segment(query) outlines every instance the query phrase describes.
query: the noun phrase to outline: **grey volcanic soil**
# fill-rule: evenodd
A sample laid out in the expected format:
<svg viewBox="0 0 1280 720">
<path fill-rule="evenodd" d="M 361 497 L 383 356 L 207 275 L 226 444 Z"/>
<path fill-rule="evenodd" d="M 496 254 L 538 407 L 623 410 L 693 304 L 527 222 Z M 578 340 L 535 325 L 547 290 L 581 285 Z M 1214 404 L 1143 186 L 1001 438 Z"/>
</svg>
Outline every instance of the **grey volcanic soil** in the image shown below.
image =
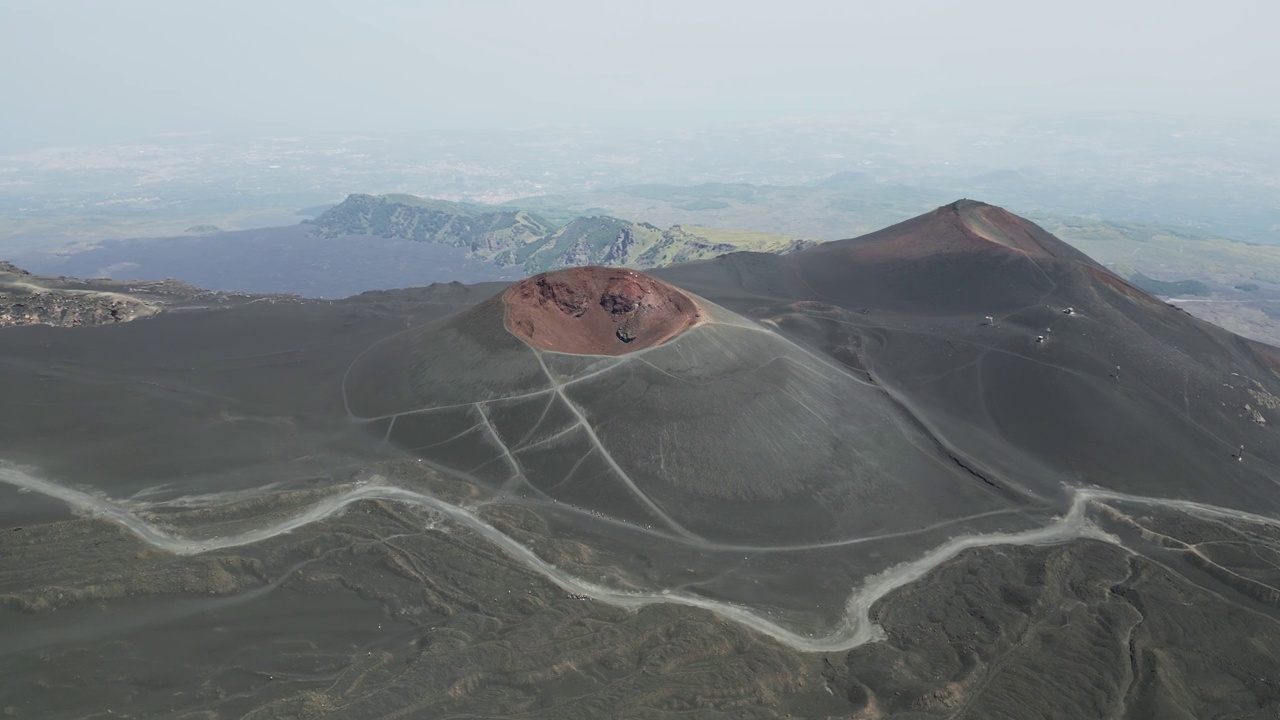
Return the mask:
<svg viewBox="0 0 1280 720">
<path fill-rule="evenodd" d="M 100 328 L 0 328 L 0 482 L 72 507 L 75 517 L 34 501 L 0 515 L 0 709 L 17 716 L 76 717 L 94 713 L 236 717 L 1275 717 L 1280 708 L 1280 499 L 1274 488 L 1280 473 L 1280 353 L 1204 324 L 1120 281 L 1033 225 L 993 207 L 963 201 L 873 235 L 780 257 L 741 253 L 654 273 L 699 298 L 705 321 L 663 343 L 610 358 L 533 347 L 508 331 L 500 286 L 441 285 L 332 302 L 191 294 L 171 296 L 157 316 Z"/>
</svg>

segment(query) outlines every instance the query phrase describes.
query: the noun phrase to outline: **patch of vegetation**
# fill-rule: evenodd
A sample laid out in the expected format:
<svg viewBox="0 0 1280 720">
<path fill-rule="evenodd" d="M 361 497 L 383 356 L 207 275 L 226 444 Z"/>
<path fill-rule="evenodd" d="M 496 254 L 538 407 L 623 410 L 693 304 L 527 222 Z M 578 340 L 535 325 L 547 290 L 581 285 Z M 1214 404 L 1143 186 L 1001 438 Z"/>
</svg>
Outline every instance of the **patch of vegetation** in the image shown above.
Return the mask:
<svg viewBox="0 0 1280 720">
<path fill-rule="evenodd" d="M 580 265 L 598 265 L 649 268 L 706 258 L 738 250 L 782 253 L 808 246 L 813 242 L 770 233 L 684 228 L 678 225 L 665 230 L 648 223 L 636 223 L 603 214 L 572 219 L 559 228 L 538 214 L 508 206 L 491 207 L 395 195 L 374 196 L 356 194 L 309 222 L 321 236 L 370 235 L 467 247 L 470 256 L 504 266 L 522 266 L 529 273 Z"/>
<path fill-rule="evenodd" d="M 702 226 L 682 226 L 687 231 L 715 243 L 731 246 L 738 250 L 746 250 L 759 252 L 782 253 L 790 252 L 822 242 L 821 240 L 797 238 L 788 235 L 747 230 L 727 230 Z"/>
<path fill-rule="evenodd" d="M 730 208 L 731 204 L 718 200 L 704 198 L 700 198 L 678 206 L 677 207 L 683 210 L 693 211 L 708 210 L 716 210 Z"/>
<path fill-rule="evenodd" d="M 623 188 L 620 191 L 632 197 L 676 203 L 703 201 L 710 202 L 729 200 L 750 203 L 767 197 L 775 189 L 767 186 L 760 186 L 744 183 L 708 183 L 694 186 L 650 185 L 640 185 Z"/>
<path fill-rule="evenodd" d="M 336 206 L 333 204 L 324 204 L 300 209 L 296 211 L 297 215 L 307 218 L 315 218 Z"/>
<path fill-rule="evenodd" d="M 1149 293 L 1166 297 L 1195 296 L 1208 296 L 1211 292 L 1209 286 L 1203 282 L 1195 280 L 1163 281 L 1149 277 L 1139 272 L 1129 277 L 1129 281 L 1139 288 Z"/>
<path fill-rule="evenodd" d="M 1185 228 L 1139 223 L 1107 221 L 1085 218 L 1063 218 L 1032 216 L 1035 221 L 1046 229 L 1124 276 L 1140 272 L 1148 276 L 1189 278 L 1200 281 L 1210 287 L 1231 288 L 1241 284 L 1280 285 L 1280 248 L 1228 239 Z"/>
<path fill-rule="evenodd" d="M 487 211 L 481 206 L 426 199 L 405 195 L 378 196 L 354 194 L 313 220 L 303 221 L 315 226 L 318 234 L 330 237 L 353 235 L 371 235 L 467 247 L 471 252 L 486 257 L 514 246 L 518 247 L 543 237 L 554 229 L 550 223 L 530 213 L 515 210 Z"/>
<path fill-rule="evenodd" d="M 91 238 L 95 240 L 179 236 L 192 226 L 205 225 L 225 229 L 261 227 L 281 224 L 281 217 L 294 217 L 297 205 L 264 206 L 228 210 L 182 207 L 111 211 L 96 209 L 70 209 L 24 216 L 8 214 L 0 225 L 0 252 L 13 253 L 53 250 L 66 243 Z"/>
</svg>

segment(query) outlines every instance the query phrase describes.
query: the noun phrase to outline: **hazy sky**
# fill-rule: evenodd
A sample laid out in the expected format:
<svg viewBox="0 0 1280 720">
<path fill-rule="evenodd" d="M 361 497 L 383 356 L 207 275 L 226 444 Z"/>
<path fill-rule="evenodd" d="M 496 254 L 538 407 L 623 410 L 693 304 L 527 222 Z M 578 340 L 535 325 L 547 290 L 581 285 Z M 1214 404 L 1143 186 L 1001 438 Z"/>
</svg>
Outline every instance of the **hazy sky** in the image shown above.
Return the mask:
<svg viewBox="0 0 1280 720">
<path fill-rule="evenodd" d="M 1280 120 L 1280 3 L 1273 0 L 1076 0 L 1052 4 L 1022 0 L 908 0 L 593 2 L 494 0 L 349 1 L 0 0 L 0 131 L 6 144 L 69 144 L 195 130 L 380 131 L 535 124 L 684 125 L 811 113 L 851 112 L 909 107 L 1114 109 Z"/>
</svg>

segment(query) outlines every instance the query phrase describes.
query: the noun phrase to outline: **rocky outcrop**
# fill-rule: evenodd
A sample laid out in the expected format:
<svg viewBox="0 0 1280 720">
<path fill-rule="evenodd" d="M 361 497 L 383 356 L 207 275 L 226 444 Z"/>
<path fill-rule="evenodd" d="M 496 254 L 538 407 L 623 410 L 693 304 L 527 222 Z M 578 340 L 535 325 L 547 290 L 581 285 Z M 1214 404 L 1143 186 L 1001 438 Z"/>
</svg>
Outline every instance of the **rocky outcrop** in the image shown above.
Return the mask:
<svg viewBox="0 0 1280 720">
<path fill-rule="evenodd" d="M 623 228 L 606 250 L 602 260 L 602 264 L 609 265 L 618 265 L 626 263 L 632 259 L 631 251 L 635 243 L 634 234 L 630 228 Z"/>
<path fill-rule="evenodd" d="M 125 322 L 154 314 L 156 310 L 152 305 L 141 300 L 104 293 L 71 293 L 54 290 L 16 291 L 0 288 L 0 327 L 31 325 L 48 325 L 64 327 L 111 324 Z"/>
<path fill-rule="evenodd" d="M 155 314 L 159 306 L 151 301 L 80 281 L 37 277 L 7 262 L 0 262 L 0 328 L 30 325 L 47 325 L 67 327 L 121 323 Z"/>
</svg>

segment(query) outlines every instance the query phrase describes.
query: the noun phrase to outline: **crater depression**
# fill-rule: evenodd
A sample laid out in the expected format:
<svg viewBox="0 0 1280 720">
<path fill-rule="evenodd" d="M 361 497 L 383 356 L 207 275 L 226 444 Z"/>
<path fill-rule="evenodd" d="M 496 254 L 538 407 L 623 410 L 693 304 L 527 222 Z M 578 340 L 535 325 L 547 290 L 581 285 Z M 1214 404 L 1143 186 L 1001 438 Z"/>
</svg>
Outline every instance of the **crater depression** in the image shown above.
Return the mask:
<svg viewBox="0 0 1280 720">
<path fill-rule="evenodd" d="M 538 275 L 516 283 L 504 293 L 506 326 L 513 334 L 540 349 L 573 354 L 619 355 L 664 343 L 703 321 L 704 316 L 697 303 L 678 289 L 655 278 L 631 270 L 599 267 L 579 267 Z"/>
</svg>

